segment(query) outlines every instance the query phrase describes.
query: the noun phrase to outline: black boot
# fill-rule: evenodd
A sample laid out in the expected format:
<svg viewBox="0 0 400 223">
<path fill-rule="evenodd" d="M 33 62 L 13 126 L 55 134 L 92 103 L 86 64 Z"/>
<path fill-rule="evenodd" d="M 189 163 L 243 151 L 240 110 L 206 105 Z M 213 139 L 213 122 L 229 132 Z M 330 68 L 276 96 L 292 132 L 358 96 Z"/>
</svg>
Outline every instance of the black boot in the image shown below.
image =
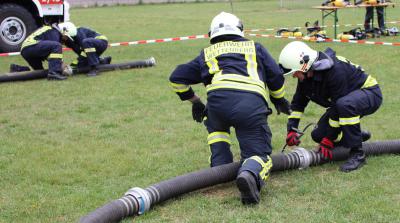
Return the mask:
<svg viewBox="0 0 400 223">
<path fill-rule="evenodd" d="M 243 171 L 237 176 L 236 181 L 237 186 L 241 194 L 241 200 L 243 204 L 247 205 L 254 204 L 258 204 L 260 200 L 260 191 L 257 185 L 256 179 L 252 173 L 248 171 Z"/>
<path fill-rule="evenodd" d="M 92 66 L 90 70 L 87 74 L 88 77 L 92 77 L 97 76 L 98 72 L 97 68 L 94 66 Z"/>
<path fill-rule="evenodd" d="M 19 72 L 30 71 L 30 68 L 27 66 L 22 66 L 15 64 L 10 64 L 10 69 L 8 70 L 12 73 L 15 72 Z"/>
<path fill-rule="evenodd" d="M 47 76 L 47 79 L 50 80 L 64 80 L 68 78 L 60 73 L 54 72 L 55 71 L 50 71 Z"/>
<path fill-rule="evenodd" d="M 110 64 L 112 59 L 112 57 L 110 56 L 106 56 L 108 57 L 100 58 L 99 57 L 100 64 Z"/>
<path fill-rule="evenodd" d="M 353 149 L 351 150 L 349 159 L 340 167 L 340 171 L 345 172 L 349 172 L 357 169 L 361 167 L 366 163 L 366 159 L 365 152 L 359 148 L 355 149 Z"/>
<path fill-rule="evenodd" d="M 368 141 L 371 137 L 371 133 L 370 132 L 365 130 L 361 130 L 362 142 Z"/>
</svg>

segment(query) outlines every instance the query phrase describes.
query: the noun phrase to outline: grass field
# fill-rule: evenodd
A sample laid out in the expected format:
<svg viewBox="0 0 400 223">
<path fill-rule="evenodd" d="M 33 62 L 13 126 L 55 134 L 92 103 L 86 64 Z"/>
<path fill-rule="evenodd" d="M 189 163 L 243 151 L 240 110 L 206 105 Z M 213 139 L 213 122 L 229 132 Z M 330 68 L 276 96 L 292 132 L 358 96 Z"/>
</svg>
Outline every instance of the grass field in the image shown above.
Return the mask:
<svg viewBox="0 0 400 223">
<path fill-rule="evenodd" d="M 191 108 L 188 102 L 183 103 L 170 89 L 168 77 L 176 65 L 189 61 L 208 45 L 208 39 L 109 48 L 105 54 L 112 56 L 114 63 L 143 59 L 153 56 L 157 59 L 157 67 L 106 73 L 97 77 L 75 76 L 63 82 L 49 82 L 45 80 L 0 84 L 0 222 L 77 222 L 80 217 L 109 201 L 119 198 L 130 188 L 136 186 L 143 188 L 163 180 L 207 167 L 209 151 L 206 141 L 207 133 L 203 126 L 194 122 L 191 117 Z M 234 182 L 206 189 L 173 199 L 156 206 L 144 215 L 133 219 L 138 222 L 400 222 L 400 170 L 400 156 L 386 155 L 368 158 L 368 164 L 360 170 L 346 174 L 338 171 L 339 162 L 300 171 L 289 171 L 274 173 L 263 190 L 261 204 L 255 207 L 242 207 Z M 72 19 L 77 25 L 91 27 L 108 36 L 111 43 L 136 40 L 184 36 L 207 33 L 211 18 L 222 10 L 231 11 L 231 6 L 228 2 L 220 3 L 203 3 L 107 7 L 71 10 Z M 362 126 L 373 133 L 372 141 L 398 139 L 399 125 L 400 95 L 398 91 L 400 47 L 390 46 L 359 45 L 343 43 L 309 43 L 313 47 L 321 51 L 330 46 L 340 54 L 363 66 L 366 71 L 377 78 L 383 90 L 384 102 L 380 110 L 372 116 L 363 118 Z M 234 2 L 234 13 L 242 19 L 246 29 L 302 26 L 305 22 L 320 19 L 320 11 L 303 6 L 296 9 L 279 8 L 279 1 L 258 1 Z M 268 120 L 274 135 L 273 140 L 274 153 L 279 153 L 284 143 L 286 132 L 286 116 L 273 114 Z M 253 38 L 265 46 L 276 59 L 289 39 Z M 340 23 L 363 23 L 364 9 L 340 10 Z M 312 104 L 307 110 L 306 117 L 302 123 L 315 122 L 324 110 Z M 0 73 L 5 73 L 10 63 L 25 64 L 20 56 L 0 58 Z M 396 7 L 387 9 L 387 21 L 399 21 L 400 9 Z M 289 77 L 286 81 L 289 99 L 293 93 L 296 81 Z M 302 145 L 310 149 L 316 146 L 308 135 L 304 137 Z M 400 37 L 385 37 L 376 40 L 388 42 L 400 42 Z M 239 156 L 238 143 L 234 139 L 232 149 L 237 160 Z M 205 91 L 202 86 L 194 86 L 195 90 L 205 99 Z M 74 56 L 72 52 L 65 52 L 65 61 L 71 61 Z M 309 0 L 306 4 L 319 5 L 321 1 Z"/>
</svg>

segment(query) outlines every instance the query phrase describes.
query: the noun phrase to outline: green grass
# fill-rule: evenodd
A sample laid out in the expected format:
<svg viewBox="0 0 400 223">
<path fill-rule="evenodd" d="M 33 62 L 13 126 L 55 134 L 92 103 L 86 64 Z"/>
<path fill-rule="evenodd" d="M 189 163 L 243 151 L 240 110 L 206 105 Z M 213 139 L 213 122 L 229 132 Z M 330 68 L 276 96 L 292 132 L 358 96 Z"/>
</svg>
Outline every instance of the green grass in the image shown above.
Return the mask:
<svg viewBox="0 0 400 223">
<path fill-rule="evenodd" d="M 182 103 L 169 87 L 168 76 L 177 65 L 189 61 L 208 45 L 208 39 L 109 48 L 105 55 L 112 55 L 114 63 L 148 58 L 153 55 L 157 60 L 157 67 L 151 68 L 112 72 L 93 78 L 74 76 L 63 82 L 49 82 L 45 80 L 0 84 L 0 222 L 77 222 L 80 217 L 100 206 L 123 195 L 130 188 L 136 186 L 144 188 L 150 185 L 169 178 L 207 167 L 209 151 L 206 141 L 207 133 L 203 126 L 196 123 L 191 119 L 191 109 L 189 103 Z M 133 219 L 140 222 L 400 222 L 400 196 L 398 189 L 400 183 L 399 156 L 387 155 L 368 158 L 368 164 L 359 171 L 347 174 L 338 171 L 339 162 L 300 171 L 288 171 L 272 174 L 271 179 L 263 190 L 261 204 L 252 208 L 241 206 L 238 192 L 234 184 L 230 183 L 188 194 L 156 206 L 144 215 Z M 109 37 L 111 42 L 117 42 L 191 35 L 206 33 L 212 17 L 222 10 L 231 11 L 230 3 L 203 3 L 106 7 L 86 9 L 72 9 L 72 19 L 78 25 L 92 27 Z M 364 128 L 373 132 L 373 140 L 398 139 L 400 121 L 397 114 L 400 109 L 398 87 L 398 65 L 399 47 L 361 45 L 338 43 L 310 43 L 311 47 L 321 50 L 331 46 L 340 54 L 363 66 L 365 70 L 377 78 L 383 89 L 384 103 L 380 110 L 372 116 L 364 118 L 362 122 Z M 247 2 L 234 2 L 234 11 L 244 22 L 246 28 L 265 28 L 287 26 L 301 26 L 305 22 L 320 19 L 320 11 L 304 7 L 293 9 L 280 9 L 277 1 L 251 1 Z M 286 116 L 273 114 L 268 120 L 274 135 L 273 140 L 274 153 L 278 153 L 284 144 L 286 129 Z M 276 59 L 280 51 L 289 40 L 265 38 L 253 38 L 262 43 Z M 353 24 L 363 22 L 364 10 L 341 10 L 340 21 Z M 317 120 L 324 110 L 312 104 L 308 109 L 303 124 Z M 26 63 L 19 57 L 1 57 L 0 62 L 0 73 L 6 72 L 10 63 Z M 398 20 L 399 8 L 388 8 L 387 21 Z M 296 81 L 287 77 L 288 98 L 293 94 Z M 302 146 L 311 149 L 316 145 L 305 135 Z M 400 37 L 386 37 L 377 40 L 399 43 Z M 235 139 L 232 149 L 237 159 L 239 155 L 238 144 Z M 195 85 L 196 91 L 205 99 L 204 87 Z M 71 61 L 74 56 L 71 52 L 66 52 L 66 61 Z M 312 0 L 317 6 L 321 2 Z"/>
</svg>

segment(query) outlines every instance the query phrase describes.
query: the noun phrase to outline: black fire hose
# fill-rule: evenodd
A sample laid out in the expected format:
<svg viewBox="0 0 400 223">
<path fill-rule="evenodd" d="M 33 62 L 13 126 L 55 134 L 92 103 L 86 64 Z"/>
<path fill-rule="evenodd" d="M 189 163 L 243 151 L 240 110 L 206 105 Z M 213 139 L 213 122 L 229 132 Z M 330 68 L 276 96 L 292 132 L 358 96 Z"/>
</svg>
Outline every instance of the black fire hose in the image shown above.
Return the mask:
<svg viewBox="0 0 400 223">
<path fill-rule="evenodd" d="M 126 217 L 131 216 L 140 215 L 149 210 L 151 206 L 177 196 L 203 188 L 231 181 L 235 179 L 240 166 L 240 162 L 235 162 L 182 175 L 150 186 L 144 189 L 137 187 L 131 188 L 122 198 L 113 201 L 99 208 L 80 219 L 80 223 L 103 223 L 118 222 Z M 303 148 L 296 148 L 293 152 L 286 154 L 281 153 L 272 155 L 273 166 L 272 171 L 278 171 L 302 168 L 318 165 L 326 163 L 316 151 L 310 151 Z M 363 143 L 363 149 L 367 155 L 390 154 L 400 154 L 400 140 L 394 140 L 392 141 L 384 141 L 367 143 Z M 333 161 L 346 160 L 349 155 L 349 149 L 338 147 L 333 150 Z"/>
<path fill-rule="evenodd" d="M 129 69 L 140 68 L 151 67 L 155 65 L 156 63 L 155 59 L 152 56 L 151 58 L 144 60 L 132 61 L 123 63 L 115 64 L 102 64 L 97 66 L 98 72 L 105 72 L 109 71 Z M 0 75 L 0 82 L 24 81 L 29 80 L 42 79 L 47 77 L 48 70 L 34 70 L 36 71 L 31 71 L 11 73 Z M 82 67 L 84 68 L 73 69 L 72 71 L 73 75 L 81 74 L 89 72 L 90 67 Z"/>
</svg>

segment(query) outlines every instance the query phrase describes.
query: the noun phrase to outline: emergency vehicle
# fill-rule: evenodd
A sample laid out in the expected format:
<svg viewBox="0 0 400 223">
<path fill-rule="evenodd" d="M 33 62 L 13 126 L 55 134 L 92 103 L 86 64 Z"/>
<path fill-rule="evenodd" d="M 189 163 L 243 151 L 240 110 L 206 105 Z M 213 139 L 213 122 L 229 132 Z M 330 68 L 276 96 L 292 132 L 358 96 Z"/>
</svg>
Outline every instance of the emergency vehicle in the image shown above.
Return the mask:
<svg viewBox="0 0 400 223">
<path fill-rule="evenodd" d="M 69 5 L 67 1 L 61 0 L 0 0 L 0 52 L 12 52 L 19 51 L 22 43 L 28 35 L 41 26 L 45 24 L 49 24 L 57 22 L 68 21 L 69 19 Z"/>
</svg>

